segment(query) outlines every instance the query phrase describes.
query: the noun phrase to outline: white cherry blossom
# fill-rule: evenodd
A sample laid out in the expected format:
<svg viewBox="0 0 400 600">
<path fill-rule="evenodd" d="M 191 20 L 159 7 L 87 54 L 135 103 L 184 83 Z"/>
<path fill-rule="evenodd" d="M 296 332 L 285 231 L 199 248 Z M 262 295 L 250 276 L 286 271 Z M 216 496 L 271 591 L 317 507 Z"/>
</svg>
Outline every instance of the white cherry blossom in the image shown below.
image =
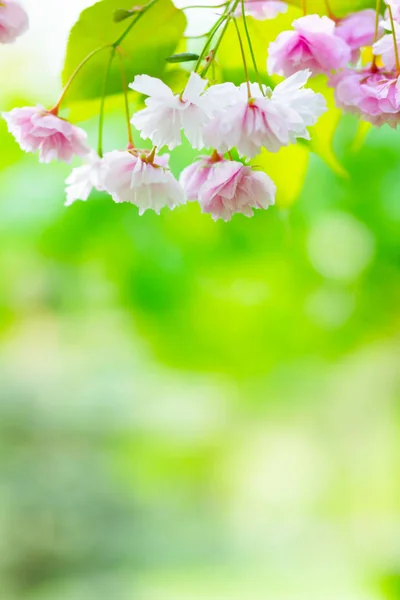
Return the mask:
<svg viewBox="0 0 400 600">
<path fill-rule="evenodd" d="M 96 152 L 92 151 L 85 159 L 86 164 L 73 169 L 66 181 L 66 193 L 67 199 L 64 206 L 69 206 L 77 200 L 86 201 L 94 188 L 99 191 L 103 190 L 102 181 L 102 177 L 104 169 L 104 165 L 103 161 Z"/>
<path fill-rule="evenodd" d="M 132 120 L 133 125 L 139 130 L 143 139 L 150 139 L 155 146 L 160 147 L 166 145 L 171 150 L 181 143 L 181 131 L 182 129 L 193 147 L 200 150 L 204 145 L 202 134 L 204 128 L 217 109 L 227 106 L 231 102 L 235 87 L 232 83 L 219 84 L 206 89 L 208 82 L 193 71 L 182 94 L 174 94 L 170 88 L 159 79 L 145 75 L 138 75 L 130 85 L 132 89 L 148 96 L 145 102 L 146 108 L 134 114 Z"/>
<path fill-rule="evenodd" d="M 326 110 L 326 104 L 321 94 L 316 94 L 312 90 L 303 88 L 310 75 L 310 71 L 306 70 L 297 73 L 282 82 L 272 92 L 269 88 L 263 87 L 264 95 L 256 84 L 250 84 L 250 99 L 246 83 L 240 86 L 235 103 L 224 111 L 220 111 L 205 129 L 204 138 L 207 145 L 223 152 L 231 148 L 236 147 L 240 155 L 251 158 L 257 155 L 263 147 L 272 152 L 277 152 L 280 148 L 296 141 L 299 137 L 309 139 L 307 127 L 314 124 L 319 116 Z"/>
<path fill-rule="evenodd" d="M 165 205 L 171 209 L 186 202 L 183 190 L 167 167 L 169 156 L 155 157 L 153 162 L 147 162 L 146 154 L 134 152 L 129 150 L 121 151 L 116 150 L 105 154 L 104 159 L 105 170 L 102 180 L 105 189 L 117 203 L 128 202 L 138 206 L 140 216 L 148 209 L 154 210 L 158 214 Z"/>
<path fill-rule="evenodd" d="M 393 69 L 396 65 L 396 56 L 394 47 L 394 43 L 392 31 L 392 26 L 390 21 L 381 21 L 380 26 L 386 31 L 390 31 L 373 44 L 373 54 L 377 56 L 381 56 L 383 63 L 387 69 Z M 397 46 L 400 47 L 400 25 L 398 22 L 394 22 L 394 31 L 397 42 Z"/>
</svg>

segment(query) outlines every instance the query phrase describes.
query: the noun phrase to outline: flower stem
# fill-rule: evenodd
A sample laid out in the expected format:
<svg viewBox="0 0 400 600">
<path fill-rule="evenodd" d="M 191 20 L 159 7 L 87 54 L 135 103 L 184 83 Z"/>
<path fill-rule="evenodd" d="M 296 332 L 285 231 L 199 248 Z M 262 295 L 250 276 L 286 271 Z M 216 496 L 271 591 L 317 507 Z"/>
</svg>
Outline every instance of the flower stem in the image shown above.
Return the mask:
<svg viewBox="0 0 400 600">
<path fill-rule="evenodd" d="M 111 44 L 112 49 L 106 69 L 103 85 L 102 97 L 101 100 L 99 120 L 98 141 L 98 153 L 101 158 L 103 154 L 103 138 L 104 116 L 105 103 L 107 88 L 112 62 L 119 46 L 132 29 L 133 27 L 150 8 L 158 2 L 158 0 L 150 0 L 140 11 L 129 25 L 113 44 Z M 129 107 L 127 103 L 127 95 L 126 93 L 125 98 L 128 122 L 129 120 Z M 131 145 L 131 133 L 130 122 L 129 124 L 128 131 L 129 142 Z M 123 77 L 126 79 L 124 70 Z"/>
<path fill-rule="evenodd" d="M 394 45 L 394 49 L 396 66 L 396 75 L 398 76 L 400 73 L 400 66 L 399 53 L 396 34 L 395 27 L 392 10 L 391 6 L 388 3 L 387 7 L 389 15 L 391 26 Z"/>
<path fill-rule="evenodd" d="M 217 21 L 210 30 L 207 35 L 207 39 L 205 44 L 195 65 L 194 72 L 197 72 L 200 67 L 202 62 L 211 43 L 214 36 L 224 21 L 228 17 L 224 13 Z"/>
<path fill-rule="evenodd" d="M 212 55 L 208 63 L 201 74 L 203 77 L 208 70 L 215 57 L 216 52 L 221 42 L 233 13 L 237 6 L 240 0 L 233 0 L 231 7 L 229 1 L 225 3 L 225 10 L 207 34 L 201 37 L 207 37 L 207 39 L 193 71 L 197 73 L 199 69 L 208 49 L 212 42 L 215 35 L 222 24 L 226 21 L 221 34 L 216 43 L 215 47 L 213 48 Z"/>
<path fill-rule="evenodd" d="M 146 13 L 152 6 L 158 2 L 158 0 L 150 0 L 147 4 L 143 6 L 143 7 L 133 20 L 119 37 L 112 45 L 116 48 L 118 47 L 129 33 L 133 27 Z"/>
<path fill-rule="evenodd" d="M 49 112 L 54 114 L 58 114 L 59 109 L 71 85 L 75 78 L 88 61 L 95 55 L 99 52 L 107 48 L 111 47 L 111 44 L 108 44 L 97 48 L 87 55 L 76 68 L 71 75 L 68 80 L 57 102 L 53 108 Z"/>
<path fill-rule="evenodd" d="M 258 69 L 254 52 L 252 45 L 251 39 L 248 28 L 247 23 L 245 11 L 245 1 L 241 0 L 241 7 L 244 27 L 251 56 L 254 69 L 256 74 L 259 87 L 262 94 L 264 96 L 264 91 L 262 86 L 260 74 Z"/>
<path fill-rule="evenodd" d="M 307 12 L 306 0 L 301 0 L 302 11 L 304 16 L 308 13 Z"/>
<path fill-rule="evenodd" d="M 182 7 L 179 9 L 182 10 L 197 9 L 206 8 L 210 9 L 221 8 L 226 7 L 229 2 L 225 2 L 217 5 L 193 5 Z"/>
<path fill-rule="evenodd" d="M 212 39 L 220 25 L 225 19 L 225 24 L 215 45 L 212 52 L 212 55 L 208 63 L 203 70 L 201 74 L 204 77 L 214 60 L 218 49 L 226 32 L 233 15 L 238 5 L 240 0 L 233 0 L 232 4 L 226 8 L 224 14 L 221 18 L 221 22 L 217 22 L 218 26 L 217 27 L 210 38 L 208 39 L 207 43 L 211 43 Z"/>
<path fill-rule="evenodd" d="M 374 44 L 377 40 L 379 32 L 379 21 L 381 4 L 381 0 L 376 0 L 376 10 L 375 23 L 374 42 Z"/>
<path fill-rule="evenodd" d="M 122 55 L 119 52 L 118 55 L 120 62 L 121 75 L 123 87 L 124 94 L 125 114 L 127 129 L 128 136 L 129 148 L 134 148 L 134 146 L 132 134 L 132 130 L 130 120 L 130 115 L 128 94 L 128 90 L 126 72 L 124 62 Z"/>
<path fill-rule="evenodd" d="M 330 1 L 331 0 L 324 0 L 326 9 L 328 14 L 329 18 L 335 21 L 337 20 L 337 19 L 333 12 L 331 8 Z"/>
<path fill-rule="evenodd" d="M 107 93 L 107 88 L 112 62 L 115 56 L 116 48 L 113 46 L 111 50 L 104 77 L 102 93 L 100 107 L 99 119 L 98 134 L 98 154 L 101 158 L 103 155 L 103 137 L 104 117 L 105 101 Z"/>
<path fill-rule="evenodd" d="M 201 74 L 202 77 L 204 77 L 214 60 L 218 49 L 220 45 L 225 34 L 231 19 L 231 15 L 227 15 L 225 18 L 225 23 L 220 35 L 213 49 L 212 56 L 210 60 L 203 70 Z"/>
<path fill-rule="evenodd" d="M 151 7 L 159 0 L 150 0 L 142 9 L 115 42 L 111 46 L 112 50 L 111 51 L 104 78 L 100 109 L 98 135 L 98 153 L 101 158 L 103 155 L 103 139 L 104 117 L 105 101 L 107 92 L 107 88 L 112 62 L 119 46 L 134 26 L 147 11 Z M 128 135 L 130 144 L 131 142 L 131 133 L 130 122 L 129 124 Z M 129 106 L 126 110 L 129 118 Z M 126 107 L 127 105 L 127 94 L 126 96 Z M 125 76 L 125 71 L 123 76 Z"/>
<path fill-rule="evenodd" d="M 147 5 L 145 5 L 135 18 L 116 41 L 114 43 L 106 44 L 97 48 L 88 54 L 75 69 L 68 80 L 57 102 L 52 109 L 48 111 L 56 115 L 57 115 L 60 107 L 71 85 L 75 78 L 87 62 L 95 55 L 99 52 L 107 48 L 113 47 L 115 50 L 127 35 L 135 24 L 158 0 L 150 0 Z"/>
<path fill-rule="evenodd" d="M 248 96 L 249 100 L 251 97 L 251 92 L 248 72 L 246 59 L 244 49 L 243 43 L 238 25 L 236 19 L 232 19 L 237 33 L 242 58 L 244 71 L 246 80 Z"/>
<path fill-rule="evenodd" d="M 379 20 L 380 14 L 381 0 L 376 0 L 376 9 L 375 24 L 374 39 L 373 44 L 377 41 L 379 33 Z M 374 55 L 373 56 L 371 67 L 371 72 L 376 72 L 378 69 L 376 65 L 377 57 L 378 56 Z"/>
</svg>

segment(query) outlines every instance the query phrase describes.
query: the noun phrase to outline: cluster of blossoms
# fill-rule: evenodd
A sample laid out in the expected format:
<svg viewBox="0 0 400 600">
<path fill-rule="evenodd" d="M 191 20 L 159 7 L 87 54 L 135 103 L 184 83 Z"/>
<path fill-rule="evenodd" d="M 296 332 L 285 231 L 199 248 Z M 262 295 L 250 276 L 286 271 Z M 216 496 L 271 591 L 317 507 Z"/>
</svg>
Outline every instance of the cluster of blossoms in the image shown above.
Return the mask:
<svg viewBox="0 0 400 600">
<path fill-rule="evenodd" d="M 264 150 L 274 153 L 300 139 L 310 140 L 309 129 L 327 109 L 323 96 L 305 87 L 311 75 L 325 74 L 335 90 L 337 102 L 344 109 L 362 116 L 378 126 L 386 122 L 396 127 L 400 113 L 400 93 L 397 89 L 399 71 L 397 41 L 400 37 L 400 0 L 388 0 L 388 15 L 381 21 L 375 10 L 364 10 L 339 19 L 311 14 L 295 20 L 291 31 L 284 31 L 269 45 L 267 72 L 285 77 L 274 89 L 249 80 L 243 48 L 242 52 L 246 82 L 238 86 L 230 82 L 211 84 L 205 77 L 210 61 L 215 60 L 216 51 L 211 47 L 207 56 L 203 51 L 182 93 L 174 93 L 162 80 L 146 75 L 137 75 L 129 87 L 135 92 L 145 97 L 145 108 L 133 114 L 131 121 L 143 140 L 151 140 L 152 150 L 134 148 L 130 131 L 128 148 L 98 154 L 87 145 L 86 132 L 58 116 L 60 101 L 50 110 L 39 107 L 17 108 L 3 115 L 11 132 L 24 150 L 30 152 L 39 151 L 39 160 L 46 163 L 54 159 L 69 162 L 74 155 L 84 158 L 84 165 L 74 169 L 66 181 L 67 205 L 88 198 L 93 188 L 108 193 L 116 203 L 127 202 L 137 205 L 140 214 L 149 209 L 158 213 L 162 207 L 173 208 L 188 201 L 197 201 L 204 212 L 227 221 L 237 212 L 251 217 L 255 208 L 267 208 L 275 202 L 276 187 L 269 176 L 248 162 Z M 168 167 L 169 154 L 162 154 L 164 147 L 171 151 L 182 143 L 182 135 L 203 155 L 183 170 L 178 181 Z M 241 13 L 259 19 L 269 19 L 286 10 L 286 3 L 274 0 L 242 0 Z M 239 16 L 237 0 L 227 7 L 226 20 L 232 20 Z M 363 48 L 373 47 L 374 57 L 370 65 L 363 64 Z M 0 26 L 2 5 L 0 1 Z M 221 39 L 214 44 L 217 49 Z"/>
<path fill-rule="evenodd" d="M 386 0 L 387 7 L 384 19 L 374 10 L 368 9 L 353 13 L 342 19 L 336 19 L 314 15 L 305 16 L 293 22 L 294 31 L 283 31 L 269 47 L 268 72 L 288 76 L 300 68 L 308 67 L 314 74 L 325 74 L 334 90 L 337 105 L 345 111 L 358 115 L 378 127 L 386 123 L 395 128 L 400 120 L 400 85 L 399 78 L 400 70 L 398 45 L 400 41 L 400 0 Z M 364 49 L 372 47 L 372 61 L 366 62 Z"/>
<path fill-rule="evenodd" d="M 22 149 L 26 151 L 39 151 L 40 162 L 48 162 L 54 159 L 69 162 L 74 155 L 83 156 L 87 163 L 73 170 L 67 181 L 67 205 L 78 199 L 86 200 L 93 188 L 108 192 L 116 203 L 129 202 L 138 207 L 140 214 L 150 208 L 158 213 L 163 206 L 173 208 L 190 200 L 198 201 L 203 211 L 226 221 L 239 212 L 251 217 L 253 208 L 266 208 L 275 202 L 275 185 L 266 173 L 224 156 L 235 148 L 240 158 L 251 158 L 259 154 L 262 148 L 275 152 L 300 138 L 309 139 L 308 127 L 327 109 L 323 97 L 304 87 L 310 75 L 308 70 L 298 72 L 277 85 L 275 89 L 248 83 L 237 87 L 232 82 L 209 86 L 208 81 L 195 72 L 191 72 L 187 85 L 181 94 L 176 94 L 160 80 L 146 75 L 136 76 L 130 87 L 137 92 L 147 95 L 146 107 L 133 115 L 132 121 L 143 139 L 150 139 L 154 146 L 152 151 L 138 150 L 131 143 L 126 150 L 115 150 L 100 157 L 86 145 L 86 132 L 57 116 L 58 108 L 47 112 L 42 106 L 17 108 L 3 115 Z M 179 183 L 168 170 L 168 154 L 159 155 L 155 149 L 166 147 L 171 150 L 182 143 L 182 131 L 195 149 L 213 148 L 212 156 L 205 156 L 182 171 Z"/>
<path fill-rule="evenodd" d="M 331 76 L 329 84 L 335 88 L 335 97 L 337 105 L 345 111 L 358 115 L 375 126 L 380 126 L 386 123 L 395 129 L 400 121 L 400 70 L 398 45 L 400 40 L 400 0 L 386 0 L 387 7 L 384 19 L 374 11 L 366 10 L 349 17 L 353 22 L 352 31 L 357 32 L 357 36 L 353 34 L 355 42 L 350 63 L 341 71 Z M 366 63 L 362 58 L 361 48 L 372 46 L 372 60 Z"/>
</svg>

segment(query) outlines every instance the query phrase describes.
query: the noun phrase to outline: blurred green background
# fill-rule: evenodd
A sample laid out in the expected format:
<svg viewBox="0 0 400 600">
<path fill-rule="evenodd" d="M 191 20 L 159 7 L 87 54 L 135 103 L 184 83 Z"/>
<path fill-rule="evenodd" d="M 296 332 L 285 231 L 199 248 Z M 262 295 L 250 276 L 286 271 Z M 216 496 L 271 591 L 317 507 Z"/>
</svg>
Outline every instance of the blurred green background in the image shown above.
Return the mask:
<svg viewBox="0 0 400 600">
<path fill-rule="evenodd" d="M 335 138 L 336 151 L 350 178 L 338 178 L 318 157 L 312 157 L 301 195 L 291 209 L 273 208 L 250 219 L 238 215 L 229 223 L 214 223 L 194 205 L 139 217 L 134 206 L 116 205 L 103 194 L 65 209 L 63 184 L 69 165 L 40 165 L 35 157 L 23 154 L 0 123 L 0 600 L 395 600 L 400 598 L 400 411 L 400 312 L 400 134 L 387 128 L 371 131 L 362 147 L 354 148 L 357 121 L 344 117 Z M 23 53 L 39 41 L 37 29 L 17 48 L 7 49 L 0 62 L 2 74 L 1 109 L 39 102 L 50 105 L 59 91 L 56 75 L 45 76 L 47 64 Z M 106 148 L 124 144 L 124 126 L 120 108 L 113 106 L 108 115 Z M 172 157 L 175 173 L 188 158 L 185 146 Z M 96 119 L 84 124 L 95 143 Z"/>
</svg>

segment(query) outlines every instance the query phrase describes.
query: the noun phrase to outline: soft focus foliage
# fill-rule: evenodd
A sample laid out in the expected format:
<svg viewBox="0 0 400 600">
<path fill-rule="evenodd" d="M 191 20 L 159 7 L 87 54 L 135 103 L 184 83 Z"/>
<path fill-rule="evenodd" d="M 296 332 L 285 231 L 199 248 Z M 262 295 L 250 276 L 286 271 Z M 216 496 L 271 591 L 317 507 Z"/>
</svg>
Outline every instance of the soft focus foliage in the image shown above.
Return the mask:
<svg viewBox="0 0 400 600">
<path fill-rule="evenodd" d="M 1 554 L 4 599 L 66 600 L 107 598 L 205 599 L 274 599 L 276 595 L 295 600 L 315 590 L 316 597 L 396 600 L 398 519 L 397 485 L 399 424 L 397 408 L 399 383 L 398 366 L 399 239 L 400 227 L 398 166 L 400 154 L 395 131 L 373 131 L 358 154 L 350 150 L 356 120 L 346 117 L 335 142 L 350 179 L 337 178 L 319 159 L 313 159 L 301 196 L 288 213 L 280 210 L 215 225 L 193 205 L 158 216 L 147 213 L 141 218 L 128 206 L 116 205 L 103 196 L 64 210 L 61 177 L 69 168 L 39 165 L 33 157 L 20 156 L 2 128 L 3 149 L 15 159 L 0 172 L 1 200 L 1 344 L 2 511 L 1 540 L 14 551 Z"/>
</svg>

